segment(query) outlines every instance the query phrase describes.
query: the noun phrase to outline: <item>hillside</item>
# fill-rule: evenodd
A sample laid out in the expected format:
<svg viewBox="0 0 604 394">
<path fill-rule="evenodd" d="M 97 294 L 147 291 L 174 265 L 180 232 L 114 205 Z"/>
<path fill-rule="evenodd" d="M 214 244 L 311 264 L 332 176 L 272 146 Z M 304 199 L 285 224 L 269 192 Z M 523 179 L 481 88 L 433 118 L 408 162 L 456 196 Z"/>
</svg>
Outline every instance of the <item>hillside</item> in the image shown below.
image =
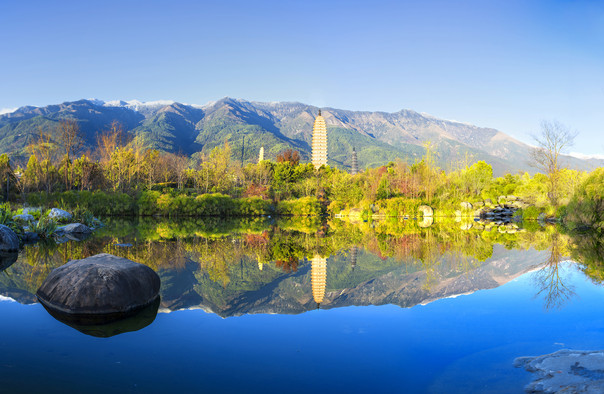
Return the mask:
<svg viewBox="0 0 604 394">
<path fill-rule="evenodd" d="M 265 146 L 265 158 L 274 159 L 281 150 L 290 148 L 300 151 L 303 160 L 309 160 L 311 152 L 312 125 L 319 108 L 307 104 L 286 102 L 264 103 L 226 98 L 203 106 L 189 105 L 168 101 L 146 103 L 117 101 L 82 100 L 43 107 L 26 106 L 8 114 L 0 115 L 0 152 L 25 157 L 27 144 L 34 138 L 39 129 L 53 130 L 62 118 L 76 118 L 85 137 L 86 149 L 94 149 L 97 135 L 108 129 L 112 121 L 118 121 L 126 132 L 146 146 L 169 152 L 179 152 L 192 156 L 206 153 L 228 139 L 238 160 L 255 161 L 260 147 Z M 348 168 L 353 147 L 357 149 L 360 167 L 383 165 L 399 158 L 410 163 L 420 159 L 425 151 L 423 144 L 429 140 L 435 145 L 439 165 L 446 169 L 469 154 L 473 160 L 485 160 L 493 166 L 496 176 L 506 172 L 535 171 L 528 164 L 529 146 L 497 130 L 439 119 L 409 110 L 402 110 L 396 113 L 353 111 L 330 108 L 321 108 L 328 127 L 329 161 L 331 165 Z M 597 163 L 568 157 L 571 167 L 586 169 L 594 167 Z"/>
</svg>

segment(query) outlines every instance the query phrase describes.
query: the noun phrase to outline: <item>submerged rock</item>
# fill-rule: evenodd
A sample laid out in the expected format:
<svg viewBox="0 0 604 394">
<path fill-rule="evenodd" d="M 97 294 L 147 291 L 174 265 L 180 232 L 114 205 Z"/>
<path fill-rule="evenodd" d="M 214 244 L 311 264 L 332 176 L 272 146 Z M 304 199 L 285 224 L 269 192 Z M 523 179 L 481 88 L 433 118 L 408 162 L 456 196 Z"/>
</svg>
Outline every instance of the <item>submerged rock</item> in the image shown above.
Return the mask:
<svg viewBox="0 0 604 394">
<path fill-rule="evenodd" d="M 604 392 L 604 350 L 586 351 L 564 349 L 550 354 L 534 357 L 522 357 L 515 359 L 514 366 L 524 368 L 528 371 L 536 374 L 535 380 L 525 387 L 526 392 L 534 393 L 575 392 L 599 393 Z"/>
<path fill-rule="evenodd" d="M 47 217 L 58 220 L 70 220 L 72 219 L 72 215 L 68 212 L 57 208 L 52 208 Z"/>
<path fill-rule="evenodd" d="M 74 260 L 52 271 L 38 290 L 36 295 L 42 304 L 48 309 L 54 312 L 74 315 L 78 315 L 79 321 L 95 321 L 95 317 L 100 317 L 103 322 L 117 320 L 132 314 L 154 302 L 159 297 L 160 281 L 159 276 L 149 267 L 129 260 L 108 254 L 100 254 L 80 260 Z"/>
<path fill-rule="evenodd" d="M 19 248 L 19 241 L 18 237 L 15 232 L 8 227 L 4 225 L 0 225 L 0 252 L 17 252 Z"/>
</svg>

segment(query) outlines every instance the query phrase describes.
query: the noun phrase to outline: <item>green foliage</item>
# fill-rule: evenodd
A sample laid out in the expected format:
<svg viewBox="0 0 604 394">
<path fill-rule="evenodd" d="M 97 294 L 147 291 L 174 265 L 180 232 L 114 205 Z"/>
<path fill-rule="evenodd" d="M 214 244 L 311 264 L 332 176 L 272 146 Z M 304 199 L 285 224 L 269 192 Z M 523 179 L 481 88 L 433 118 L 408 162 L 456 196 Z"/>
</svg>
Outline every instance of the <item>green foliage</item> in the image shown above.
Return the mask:
<svg viewBox="0 0 604 394">
<path fill-rule="evenodd" d="M 322 206 L 316 197 L 304 197 L 299 199 L 289 200 L 285 200 L 278 202 L 276 209 L 277 213 L 282 215 L 303 216 L 315 216 L 323 214 Z"/>
<path fill-rule="evenodd" d="M 534 221 L 538 219 L 540 214 L 544 213 L 544 209 L 534 206 L 530 206 L 522 210 L 522 216 L 523 220 L 530 220 Z"/>
<path fill-rule="evenodd" d="M 12 228 L 14 225 L 13 215 L 9 207 L 8 209 L 4 206 L 0 206 L 0 224 L 7 226 Z"/>
<path fill-rule="evenodd" d="M 78 207 L 85 209 L 98 216 L 107 216 L 134 215 L 136 206 L 134 198 L 125 193 L 96 191 L 92 192 L 86 191 L 68 191 L 48 194 L 40 192 L 27 194 L 27 203 L 32 206 L 58 207 L 62 209 L 74 210 Z"/>
<path fill-rule="evenodd" d="M 237 211 L 238 215 L 243 216 L 256 216 L 265 215 L 271 213 L 273 208 L 269 201 L 263 199 L 258 197 L 251 197 L 247 198 L 242 198 L 237 201 L 238 205 Z"/>
<path fill-rule="evenodd" d="M 384 209 L 388 216 L 395 217 L 401 217 L 406 215 L 410 217 L 415 217 L 417 214 L 417 210 L 422 201 L 415 199 L 411 199 L 402 197 L 398 197 L 382 201 L 379 203 L 380 211 Z"/>
<path fill-rule="evenodd" d="M 45 239 L 49 238 L 56 232 L 58 225 L 56 221 L 45 216 L 39 220 L 35 222 L 29 222 L 29 230 L 37 234 L 40 238 Z"/>
<path fill-rule="evenodd" d="M 586 227 L 590 227 L 600 233 L 604 232 L 604 168 L 599 168 L 592 172 L 577 189 L 567 207 L 566 221 L 572 228 Z"/>
</svg>

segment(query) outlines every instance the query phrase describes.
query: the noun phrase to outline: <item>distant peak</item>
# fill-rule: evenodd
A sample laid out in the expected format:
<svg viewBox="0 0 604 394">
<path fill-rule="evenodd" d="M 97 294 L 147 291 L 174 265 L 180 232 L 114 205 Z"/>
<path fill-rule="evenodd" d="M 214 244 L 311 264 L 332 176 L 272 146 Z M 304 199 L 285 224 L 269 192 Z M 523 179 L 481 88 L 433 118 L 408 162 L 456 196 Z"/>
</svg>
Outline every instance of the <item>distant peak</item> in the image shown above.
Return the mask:
<svg viewBox="0 0 604 394">
<path fill-rule="evenodd" d="M 127 107 L 135 109 L 141 107 L 158 107 L 171 105 L 175 104 L 175 101 L 169 100 L 161 100 L 142 102 L 138 100 L 131 100 L 127 101 L 117 100 L 112 101 L 104 102 L 104 106 L 114 106 Z"/>
</svg>

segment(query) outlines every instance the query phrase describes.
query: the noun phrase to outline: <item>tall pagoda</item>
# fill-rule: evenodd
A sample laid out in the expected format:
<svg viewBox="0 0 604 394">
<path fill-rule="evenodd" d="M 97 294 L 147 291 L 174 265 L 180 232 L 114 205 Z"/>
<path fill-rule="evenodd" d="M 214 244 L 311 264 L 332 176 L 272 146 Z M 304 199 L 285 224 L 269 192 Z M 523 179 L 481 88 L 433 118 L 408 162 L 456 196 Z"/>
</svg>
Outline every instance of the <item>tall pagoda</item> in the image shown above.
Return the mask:
<svg viewBox="0 0 604 394">
<path fill-rule="evenodd" d="M 321 166 L 327 164 L 327 133 L 325 119 L 321 115 L 321 110 L 319 110 L 319 114 L 315 119 L 313 127 L 312 142 L 312 163 L 317 170 Z"/>
</svg>

